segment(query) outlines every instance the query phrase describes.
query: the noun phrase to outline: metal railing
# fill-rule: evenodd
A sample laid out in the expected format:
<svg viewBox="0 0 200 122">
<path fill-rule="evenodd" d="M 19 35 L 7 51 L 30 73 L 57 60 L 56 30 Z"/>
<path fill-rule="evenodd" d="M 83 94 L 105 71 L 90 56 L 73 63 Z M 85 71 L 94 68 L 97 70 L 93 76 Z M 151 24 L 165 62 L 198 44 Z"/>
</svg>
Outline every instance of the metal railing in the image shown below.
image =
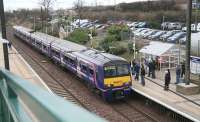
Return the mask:
<svg viewBox="0 0 200 122">
<path fill-rule="evenodd" d="M 34 121 L 47 122 L 100 122 L 107 121 L 97 116 L 96 116 L 82 108 L 71 103 L 67 101 L 60 97 L 53 95 L 29 82 L 25 80 L 24 80 L 8 71 L 3 69 L 0 69 L 0 122 L 30 122 Z"/>
</svg>

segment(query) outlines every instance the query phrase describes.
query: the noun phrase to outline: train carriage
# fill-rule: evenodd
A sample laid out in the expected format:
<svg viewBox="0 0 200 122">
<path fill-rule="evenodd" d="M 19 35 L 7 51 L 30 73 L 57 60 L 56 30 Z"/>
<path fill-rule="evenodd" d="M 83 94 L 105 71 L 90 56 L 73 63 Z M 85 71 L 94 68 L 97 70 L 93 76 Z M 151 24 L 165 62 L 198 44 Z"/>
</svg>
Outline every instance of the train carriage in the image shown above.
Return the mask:
<svg viewBox="0 0 200 122">
<path fill-rule="evenodd" d="M 27 43 L 30 39 L 30 37 L 32 30 L 30 29 L 19 26 L 15 26 L 13 27 L 14 31 L 14 34 L 20 38 L 26 41 Z"/>
<path fill-rule="evenodd" d="M 132 81 L 131 80 L 130 66 L 128 62 L 124 59 L 120 57 L 98 51 L 99 50 L 89 49 L 84 46 L 68 41 L 64 40 L 41 33 L 37 32 L 32 33 L 28 31 L 22 27 L 18 27 L 14 26 L 15 35 L 17 36 L 31 45 L 35 47 L 42 53 L 49 56 L 49 57 L 62 66 L 66 68 L 74 73 L 86 82 L 90 89 L 98 91 L 106 100 L 112 100 L 116 98 L 119 99 L 124 98 L 125 96 L 130 94 L 131 90 Z"/>
<path fill-rule="evenodd" d="M 41 41 L 41 45 L 39 49 L 43 52 L 42 53 L 49 57 L 52 55 L 50 54 L 51 48 L 51 44 L 56 41 L 55 39 L 50 36 L 47 36 L 47 34 L 45 34 L 38 32 L 36 32 L 31 35 L 31 36 L 37 40 L 40 40 Z M 37 43 L 33 44 L 36 45 L 36 44 Z"/>
<path fill-rule="evenodd" d="M 65 65 L 70 62 L 66 62 L 69 60 L 65 60 L 68 58 L 70 60 L 74 60 L 72 59 L 76 58 L 69 54 L 71 53 L 71 52 L 84 50 L 87 49 L 87 48 L 81 45 L 76 44 L 71 42 L 59 39 L 58 40 L 58 41 L 52 43 L 51 46 L 51 57 L 52 57 L 54 61 L 61 63 L 61 65 Z M 69 66 L 68 64 L 67 66 Z M 67 57 L 68 56 L 70 57 Z"/>
</svg>

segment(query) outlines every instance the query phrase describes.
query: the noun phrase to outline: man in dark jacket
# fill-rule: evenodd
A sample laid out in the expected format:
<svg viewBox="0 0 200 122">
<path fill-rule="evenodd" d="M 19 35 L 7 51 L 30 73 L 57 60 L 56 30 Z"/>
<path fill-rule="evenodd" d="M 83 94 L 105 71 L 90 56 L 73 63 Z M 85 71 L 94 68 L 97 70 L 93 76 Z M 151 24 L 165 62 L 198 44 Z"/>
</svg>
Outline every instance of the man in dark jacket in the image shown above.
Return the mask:
<svg viewBox="0 0 200 122">
<path fill-rule="evenodd" d="M 164 90 L 168 91 L 167 90 L 169 89 L 169 85 L 171 80 L 171 76 L 169 68 L 166 72 L 165 70 L 165 83 Z"/>
<path fill-rule="evenodd" d="M 180 66 L 178 65 L 177 64 L 176 71 L 176 83 L 174 84 L 178 84 L 180 82 L 181 70 Z"/>
<path fill-rule="evenodd" d="M 185 74 L 185 63 L 183 62 L 181 66 L 181 77 L 182 79 Z"/>
<path fill-rule="evenodd" d="M 145 74 L 145 69 L 143 63 L 141 66 L 141 83 L 144 87 L 145 85 L 145 78 L 144 80 Z"/>
<path fill-rule="evenodd" d="M 155 79 L 156 78 L 155 73 L 156 67 L 156 63 L 154 59 L 152 62 L 152 78 Z"/>
<path fill-rule="evenodd" d="M 140 65 L 137 63 L 135 66 L 134 70 L 135 72 L 135 80 L 139 80 L 139 75 L 140 69 Z"/>
<path fill-rule="evenodd" d="M 153 68 L 152 64 L 153 66 L 151 59 L 148 63 L 149 70 L 148 75 L 149 78 L 152 73 L 152 66 Z"/>
</svg>

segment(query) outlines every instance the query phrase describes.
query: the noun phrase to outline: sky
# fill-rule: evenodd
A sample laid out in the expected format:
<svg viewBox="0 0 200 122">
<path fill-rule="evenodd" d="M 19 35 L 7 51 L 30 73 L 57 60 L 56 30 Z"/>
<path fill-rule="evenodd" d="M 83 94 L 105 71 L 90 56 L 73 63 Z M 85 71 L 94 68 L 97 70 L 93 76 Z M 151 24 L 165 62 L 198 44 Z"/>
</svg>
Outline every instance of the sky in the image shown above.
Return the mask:
<svg viewBox="0 0 200 122">
<path fill-rule="evenodd" d="M 39 4 L 38 4 L 40 0 L 4 0 L 4 6 L 5 10 L 15 10 L 21 8 L 27 8 L 31 9 L 35 8 L 39 8 Z M 85 1 L 85 5 L 95 5 L 95 1 L 97 1 L 98 4 L 103 5 L 114 5 L 116 1 L 116 3 L 128 2 L 143 1 L 145 0 L 84 0 Z M 65 8 L 69 8 L 73 7 L 73 5 L 76 0 L 56 0 L 55 4 L 53 6 L 54 9 Z"/>
</svg>

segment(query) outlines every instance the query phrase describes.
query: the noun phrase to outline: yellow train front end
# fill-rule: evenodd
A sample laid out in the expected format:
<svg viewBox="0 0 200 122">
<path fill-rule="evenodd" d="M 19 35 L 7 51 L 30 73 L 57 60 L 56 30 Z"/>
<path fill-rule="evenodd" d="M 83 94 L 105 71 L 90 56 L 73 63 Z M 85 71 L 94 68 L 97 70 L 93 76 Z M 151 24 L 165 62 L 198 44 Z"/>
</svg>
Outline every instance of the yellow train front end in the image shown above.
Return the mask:
<svg viewBox="0 0 200 122">
<path fill-rule="evenodd" d="M 125 97 L 130 95 L 131 91 L 132 81 L 131 77 L 130 68 L 129 64 L 116 64 L 118 65 L 105 66 L 104 69 L 104 88 L 108 91 L 105 94 L 108 99 L 120 99 L 125 98 Z"/>
</svg>

